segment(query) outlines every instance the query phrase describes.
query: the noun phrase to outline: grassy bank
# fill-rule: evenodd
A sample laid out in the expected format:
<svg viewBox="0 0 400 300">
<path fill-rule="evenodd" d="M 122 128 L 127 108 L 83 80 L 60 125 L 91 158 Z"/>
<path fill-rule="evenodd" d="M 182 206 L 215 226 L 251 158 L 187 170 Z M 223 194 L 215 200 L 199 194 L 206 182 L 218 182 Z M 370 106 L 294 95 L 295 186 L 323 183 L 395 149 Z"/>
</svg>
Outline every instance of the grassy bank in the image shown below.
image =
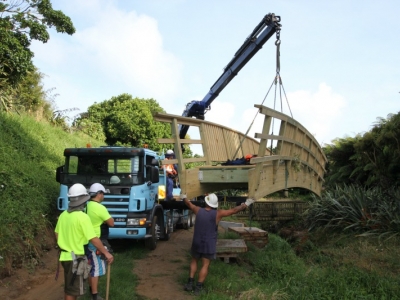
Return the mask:
<svg viewBox="0 0 400 300">
<path fill-rule="evenodd" d="M 38 122 L 31 117 L 0 113 L 0 233 L 0 277 L 9 275 L 13 267 L 33 264 L 40 255 L 41 250 L 48 248 L 53 242 L 51 225 L 54 221 L 55 205 L 59 190 L 59 185 L 55 180 L 55 169 L 63 163 L 63 151 L 65 147 L 85 146 L 89 142 L 95 145 L 100 143 L 78 133 L 68 133 L 42 122 Z"/>
<path fill-rule="evenodd" d="M 394 240 L 383 243 L 377 239 L 363 238 L 358 239 L 353 236 L 332 236 L 327 242 L 327 238 L 314 236 L 309 240 L 301 253 L 296 253 L 288 242 L 277 235 L 269 234 L 269 244 L 264 248 L 260 249 L 248 244 L 249 251 L 243 254 L 234 262 L 227 264 L 221 260 L 212 261 L 205 284 L 206 292 L 196 299 L 220 300 L 237 299 L 243 300 L 280 299 L 329 299 L 333 300 L 352 299 L 400 299 L 400 288 L 398 284 L 400 267 L 399 259 L 400 257 L 399 242 Z M 131 270 L 135 267 L 133 260 L 152 253 L 145 249 L 143 243 L 128 243 L 115 253 L 116 257 L 115 262 L 112 266 L 113 280 L 110 291 L 110 298 L 115 299 L 145 299 L 139 296 L 135 292 L 138 280 Z M 175 275 L 175 279 L 182 288 L 187 279 L 187 273 L 190 260 L 189 248 L 184 258 L 188 261 Z M 104 288 L 106 284 L 106 276 L 102 276 L 99 285 Z M 230 233 L 219 238 L 239 238 Z M 87 295 L 82 299 L 89 299 Z"/>
</svg>

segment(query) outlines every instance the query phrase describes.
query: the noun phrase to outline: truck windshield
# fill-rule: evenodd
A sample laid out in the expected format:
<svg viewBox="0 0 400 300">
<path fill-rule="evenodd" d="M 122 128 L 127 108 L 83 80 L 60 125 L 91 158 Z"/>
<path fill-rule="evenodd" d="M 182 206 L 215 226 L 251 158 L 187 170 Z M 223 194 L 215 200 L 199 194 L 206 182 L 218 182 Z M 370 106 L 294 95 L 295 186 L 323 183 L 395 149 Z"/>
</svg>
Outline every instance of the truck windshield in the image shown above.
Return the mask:
<svg viewBox="0 0 400 300">
<path fill-rule="evenodd" d="M 143 184 L 144 180 L 144 167 L 139 156 L 129 157 L 131 158 L 123 157 L 124 158 L 105 156 L 75 156 L 71 155 L 66 157 L 65 169 L 61 180 L 63 184 L 77 183 L 77 182 L 88 185 L 95 182 L 103 183 L 103 185 L 122 186 L 126 185 L 129 186 L 139 184 Z"/>
</svg>

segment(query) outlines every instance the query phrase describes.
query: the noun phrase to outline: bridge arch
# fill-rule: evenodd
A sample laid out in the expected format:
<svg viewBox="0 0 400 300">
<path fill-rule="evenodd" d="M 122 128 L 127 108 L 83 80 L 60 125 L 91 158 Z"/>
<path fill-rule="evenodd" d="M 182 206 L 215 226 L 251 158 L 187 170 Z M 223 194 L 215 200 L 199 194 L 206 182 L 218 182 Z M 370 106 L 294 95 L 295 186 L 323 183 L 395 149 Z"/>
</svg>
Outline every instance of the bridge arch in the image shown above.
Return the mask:
<svg viewBox="0 0 400 300">
<path fill-rule="evenodd" d="M 159 143 L 174 144 L 176 159 L 171 161 L 163 160 L 162 164 L 174 163 L 178 164 L 179 180 L 182 191 L 192 198 L 208 193 L 222 190 L 243 188 L 249 190 L 249 197 L 260 199 L 275 192 L 297 187 L 307 189 L 320 196 L 321 192 L 327 159 L 323 152 L 321 147 L 314 137 L 307 129 L 294 119 L 282 113 L 261 105 L 254 105 L 264 117 L 263 128 L 252 138 L 235 130 L 207 121 L 167 114 L 158 113 L 153 116 L 155 120 L 171 124 L 172 139 L 158 139 Z M 199 158 L 183 158 L 181 144 L 197 144 L 202 146 L 204 156 Z M 186 125 L 198 128 L 200 139 L 179 139 L 179 125 Z M 253 157 L 248 165 L 222 165 L 221 163 L 231 159 L 241 158 L 248 154 L 257 154 L 257 157 Z M 280 122 L 278 135 L 271 134 L 271 125 L 273 119 Z M 192 162 L 201 163 L 199 167 L 186 169 L 184 164 Z M 272 152 L 267 146 L 272 144 L 276 145 Z"/>
</svg>

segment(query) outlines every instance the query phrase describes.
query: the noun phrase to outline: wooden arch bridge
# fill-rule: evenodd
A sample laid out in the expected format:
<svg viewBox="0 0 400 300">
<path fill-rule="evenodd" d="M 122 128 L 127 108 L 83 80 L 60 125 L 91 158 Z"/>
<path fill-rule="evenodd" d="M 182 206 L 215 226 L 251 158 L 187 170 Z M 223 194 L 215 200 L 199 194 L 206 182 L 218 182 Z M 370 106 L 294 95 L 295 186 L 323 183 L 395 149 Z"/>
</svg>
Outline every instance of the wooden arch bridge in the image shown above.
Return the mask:
<svg viewBox="0 0 400 300">
<path fill-rule="evenodd" d="M 260 131 L 252 138 L 242 133 L 220 125 L 202 120 L 174 115 L 157 113 L 153 116 L 155 120 L 171 124 L 172 138 L 168 139 L 158 139 L 158 143 L 169 144 L 174 144 L 174 148 L 176 159 L 162 161 L 162 164 L 178 163 L 178 170 L 180 186 L 183 192 L 190 198 L 198 197 L 207 193 L 230 189 L 247 189 L 249 197 L 260 199 L 278 191 L 286 191 L 291 188 L 299 187 L 309 190 L 320 196 L 321 192 L 327 159 L 318 143 L 312 134 L 296 120 L 284 114 L 261 105 L 254 105 L 264 117 L 263 125 Z M 201 145 L 204 157 L 184 159 L 181 144 L 196 144 Z M 179 125 L 188 125 L 199 129 L 200 139 L 179 139 Z M 240 165 L 221 165 L 224 162 L 241 158 L 249 154 L 256 154 L 256 157 L 251 158 L 250 164 Z M 280 127 L 278 135 L 271 135 L 271 129 L 272 119 Z M 186 169 L 187 163 L 196 163 L 197 167 Z M 272 143 L 276 146 L 272 152 L 267 146 Z"/>
</svg>

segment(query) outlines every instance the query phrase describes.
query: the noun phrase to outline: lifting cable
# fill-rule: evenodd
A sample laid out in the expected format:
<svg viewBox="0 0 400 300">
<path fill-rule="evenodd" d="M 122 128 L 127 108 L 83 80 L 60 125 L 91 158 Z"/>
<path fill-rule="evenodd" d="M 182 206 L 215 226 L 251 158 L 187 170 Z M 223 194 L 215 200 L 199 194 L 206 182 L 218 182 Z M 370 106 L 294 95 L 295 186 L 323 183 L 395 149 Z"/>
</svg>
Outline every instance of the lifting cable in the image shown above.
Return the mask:
<svg viewBox="0 0 400 300">
<path fill-rule="evenodd" d="M 276 110 L 276 102 L 278 83 L 279 85 L 279 92 L 281 107 L 281 112 L 283 112 L 282 89 L 290 112 L 291 117 L 293 117 L 290 107 L 282 81 L 280 74 L 280 46 L 281 42 L 280 37 L 280 28 L 278 28 L 276 32 L 276 39 L 275 43 L 276 47 L 276 74 L 267 92 L 262 101 L 261 105 L 263 105 L 271 90 L 273 85 L 275 85 L 274 101 L 274 105 L 273 109 Z M 244 141 L 252 127 L 257 116 L 260 111 L 257 111 L 253 119 L 241 141 L 235 153 L 231 159 L 234 160 L 242 145 Z M 272 144 L 272 140 L 271 138 L 270 154 L 272 155 L 273 146 Z M 274 122 L 274 117 L 272 123 L 272 134 L 273 136 Z"/>
</svg>

